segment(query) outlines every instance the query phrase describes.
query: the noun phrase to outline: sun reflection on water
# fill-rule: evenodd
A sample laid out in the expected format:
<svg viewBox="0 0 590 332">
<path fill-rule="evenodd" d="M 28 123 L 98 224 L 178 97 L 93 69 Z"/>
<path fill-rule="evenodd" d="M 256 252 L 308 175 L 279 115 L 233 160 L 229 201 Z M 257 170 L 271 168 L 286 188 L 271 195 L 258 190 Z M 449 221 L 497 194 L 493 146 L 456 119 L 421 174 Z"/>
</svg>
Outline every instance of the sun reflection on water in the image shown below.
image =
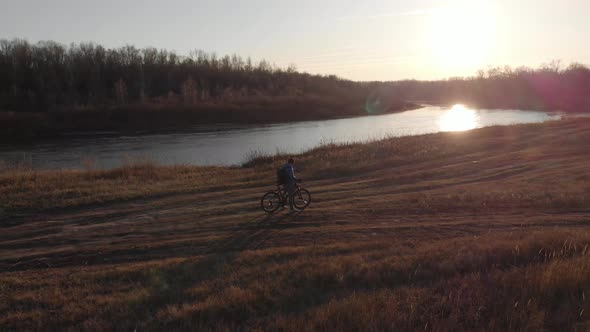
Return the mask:
<svg viewBox="0 0 590 332">
<path fill-rule="evenodd" d="M 440 131 L 463 131 L 473 129 L 477 127 L 479 121 L 477 113 L 473 110 L 468 108 L 463 105 L 458 104 L 454 106 L 443 114 L 438 121 L 439 125 Z"/>
</svg>

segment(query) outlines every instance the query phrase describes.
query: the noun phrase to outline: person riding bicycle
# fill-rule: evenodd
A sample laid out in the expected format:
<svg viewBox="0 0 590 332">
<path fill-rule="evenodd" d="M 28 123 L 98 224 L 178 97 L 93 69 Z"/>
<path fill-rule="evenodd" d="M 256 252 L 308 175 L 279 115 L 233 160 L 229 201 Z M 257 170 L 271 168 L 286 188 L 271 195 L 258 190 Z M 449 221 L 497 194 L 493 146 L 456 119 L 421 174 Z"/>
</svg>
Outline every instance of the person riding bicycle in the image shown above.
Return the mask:
<svg viewBox="0 0 590 332">
<path fill-rule="evenodd" d="M 288 161 L 283 167 L 284 177 L 283 184 L 286 190 L 288 197 L 290 211 L 294 211 L 294 196 L 296 188 L 296 183 L 302 181 L 295 176 L 294 163 L 294 158 L 290 157 Z"/>
<path fill-rule="evenodd" d="M 268 213 L 272 213 L 278 210 L 281 206 L 285 208 L 289 205 L 291 212 L 296 211 L 302 211 L 309 206 L 311 199 L 311 194 L 307 189 L 303 188 L 296 184 L 297 182 L 301 182 L 301 180 L 295 176 L 294 162 L 294 158 L 289 158 L 288 162 L 282 166 L 278 167 L 276 170 L 277 179 L 276 184 L 276 189 L 265 193 L 260 200 L 261 208 Z"/>
</svg>

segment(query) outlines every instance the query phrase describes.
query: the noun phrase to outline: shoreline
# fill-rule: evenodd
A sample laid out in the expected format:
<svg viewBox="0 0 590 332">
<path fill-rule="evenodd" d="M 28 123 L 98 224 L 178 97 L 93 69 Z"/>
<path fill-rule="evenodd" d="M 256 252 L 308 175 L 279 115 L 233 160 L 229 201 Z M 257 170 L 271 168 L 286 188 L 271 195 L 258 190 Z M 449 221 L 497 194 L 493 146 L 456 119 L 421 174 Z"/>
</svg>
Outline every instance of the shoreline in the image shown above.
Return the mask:
<svg viewBox="0 0 590 332">
<path fill-rule="evenodd" d="M 417 110 L 342 119 L 317 120 L 289 123 L 250 125 L 228 124 L 202 125 L 188 129 L 166 131 L 77 133 L 30 145 L 25 143 L 13 145 L 0 144 L 0 158 L 5 166 L 18 165 L 38 170 L 49 169 L 113 169 L 135 161 L 149 161 L 162 166 L 172 166 L 176 164 L 208 166 L 237 166 L 258 155 L 274 155 L 278 147 L 283 154 L 298 154 L 329 143 L 366 143 L 394 137 L 413 136 L 448 131 L 433 122 L 446 114 L 447 109 L 439 106 L 429 106 Z M 503 126 L 521 123 L 557 120 L 560 116 L 532 111 L 532 118 L 527 115 L 527 111 L 513 111 L 508 114 L 512 121 L 502 121 L 503 113 L 493 110 L 482 110 L 473 129 L 491 126 Z M 287 133 L 300 133 L 306 127 L 304 136 L 298 135 L 298 140 L 305 140 L 289 146 Z M 272 134 L 274 138 L 267 143 L 263 141 L 267 134 Z M 248 137 L 249 144 L 240 142 L 242 137 Z M 229 153 L 219 153 L 214 151 L 223 151 L 227 149 Z M 355 130 L 357 126 L 363 130 Z M 159 146 L 153 147 L 156 142 Z"/>
<path fill-rule="evenodd" d="M 224 124 L 202 125 L 188 129 L 133 132 L 106 132 L 74 133 L 37 143 L 0 144 L 0 167 L 19 166 L 37 170 L 76 169 L 82 170 L 90 168 L 107 170 L 117 168 L 129 163 L 140 161 L 146 161 L 163 166 L 186 165 L 224 167 L 233 167 L 238 166 L 256 156 L 275 155 L 278 145 L 286 139 L 285 131 L 298 132 L 300 128 L 310 127 L 310 139 L 304 143 L 280 150 L 284 154 L 298 154 L 331 143 L 367 143 L 395 137 L 424 135 L 450 131 L 442 129 L 437 126 L 430 128 L 431 124 L 423 118 L 433 111 L 432 121 L 439 121 L 440 114 L 446 114 L 447 108 L 439 106 L 427 106 L 417 110 L 339 119 L 314 120 L 291 123 L 261 124 Z M 536 119 L 528 119 L 527 111 L 513 111 L 512 121 L 501 122 L 502 113 L 495 110 L 482 110 L 481 118 L 476 126 L 469 130 L 494 126 L 504 126 L 560 120 L 564 118 L 558 113 L 546 113 L 531 111 Z M 257 143 L 244 144 L 240 143 L 241 137 L 264 139 L 266 132 L 279 134 L 275 143 L 267 144 Z M 347 139 L 342 139 L 335 130 L 333 140 L 329 139 L 333 128 L 345 128 L 350 128 L 346 135 L 352 135 Z M 167 150 L 151 148 L 153 143 L 166 144 Z M 357 123 L 368 129 L 356 133 L 354 128 Z M 231 150 L 229 154 L 211 152 L 211 147 L 217 147 L 216 151 Z M 521 122 L 516 120 L 521 112 L 525 114 Z M 490 119 L 485 115 L 489 112 L 496 115 Z M 414 129 L 408 129 L 411 122 Z M 426 129 L 421 129 L 423 121 Z M 181 154 L 177 151 L 191 152 Z M 320 134 L 323 139 L 317 140 Z M 417 122 L 412 121 L 415 117 Z"/>
<path fill-rule="evenodd" d="M 83 136 L 87 133 L 115 132 L 124 135 L 141 135 L 142 133 L 181 132 L 191 131 L 195 126 L 260 125 L 353 118 L 370 115 L 362 112 L 363 107 L 351 104 L 340 107 L 313 103 L 306 105 L 309 101 L 302 100 L 288 105 L 272 105 L 273 101 L 281 104 L 282 100 L 271 101 L 271 106 L 257 107 L 242 109 L 240 104 L 217 104 L 201 105 L 196 107 L 168 106 L 163 107 L 132 105 L 112 108 L 41 113 L 26 113 L 0 112 L 1 127 L 0 143 L 16 143 L 75 136 Z M 422 108 L 422 105 L 405 102 L 389 107 L 389 110 L 372 115 L 381 115 L 395 113 Z"/>
<path fill-rule="evenodd" d="M 63 139 L 89 137 L 114 137 L 123 135 L 136 136 L 159 134 L 192 133 L 197 129 L 208 131 L 218 131 L 234 127 L 239 129 L 256 126 L 276 125 L 303 122 L 345 119 L 392 114 L 419 109 L 431 106 L 438 107 L 452 107 L 454 103 L 415 101 L 403 102 L 403 107 L 373 114 L 367 112 L 354 114 L 331 112 L 327 114 L 320 114 L 306 113 L 301 115 L 296 112 L 294 117 L 286 119 L 269 118 L 264 120 L 259 113 L 245 111 L 235 112 L 231 111 L 218 113 L 215 121 L 200 111 L 193 111 L 179 107 L 169 108 L 176 110 L 180 109 L 181 116 L 188 116 L 192 119 L 183 123 L 177 122 L 170 124 L 171 118 L 164 121 L 150 120 L 151 116 L 160 117 L 158 113 L 167 112 L 150 106 L 143 108 L 131 105 L 127 107 L 110 109 L 110 113 L 120 111 L 141 121 L 148 119 L 146 123 L 133 127 L 134 125 L 125 127 L 113 122 L 106 127 L 99 128 L 92 126 L 86 130 L 77 128 L 62 129 L 38 127 L 28 127 L 20 123 L 14 125 L 14 121 L 20 122 L 28 118 L 55 116 L 59 117 L 65 114 L 80 116 L 99 113 L 99 110 L 85 111 L 65 111 L 45 113 L 28 113 L 16 114 L 12 112 L 0 112 L 0 120 L 17 115 L 0 125 L 6 130 L 0 130 L 0 145 L 37 143 L 46 140 L 52 141 Z M 469 108 L 505 111 L 519 110 L 561 115 L 565 118 L 574 117 L 590 113 L 582 111 L 576 112 L 557 110 L 535 109 L 501 108 L 479 106 L 476 104 L 463 104 Z M 223 120 L 219 117 L 233 118 L 232 121 Z M 87 125 L 90 121 L 85 121 Z"/>
</svg>

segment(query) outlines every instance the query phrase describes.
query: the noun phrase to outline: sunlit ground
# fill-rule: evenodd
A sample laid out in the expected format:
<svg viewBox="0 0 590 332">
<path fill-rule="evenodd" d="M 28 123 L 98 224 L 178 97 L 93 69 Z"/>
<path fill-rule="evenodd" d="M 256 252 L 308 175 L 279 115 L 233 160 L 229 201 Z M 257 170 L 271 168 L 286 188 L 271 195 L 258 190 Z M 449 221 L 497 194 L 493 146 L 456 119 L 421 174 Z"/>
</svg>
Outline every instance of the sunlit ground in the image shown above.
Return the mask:
<svg viewBox="0 0 590 332">
<path fill-rule="evenodd" d="M 468 108 L 463 105 L 457 104 L 459 105 L 455 105 L 444 114 L 443 114 L 439 120 L 439 127 L 441 131 L 463 131 L 473 129 L 478 127 L 479 119 L 477 113 L 473 110 Z"/>
</svg>

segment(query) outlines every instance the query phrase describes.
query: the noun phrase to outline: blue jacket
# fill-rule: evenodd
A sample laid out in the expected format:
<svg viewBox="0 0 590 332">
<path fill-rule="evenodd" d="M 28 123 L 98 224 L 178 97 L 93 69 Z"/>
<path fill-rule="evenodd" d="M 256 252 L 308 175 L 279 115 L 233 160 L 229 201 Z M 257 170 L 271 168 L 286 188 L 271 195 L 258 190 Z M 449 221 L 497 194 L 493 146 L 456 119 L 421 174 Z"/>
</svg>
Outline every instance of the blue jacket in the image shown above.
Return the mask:
<svg viewBox="0 0 590 332">
<path fill-rule="evenodd" d="M 286 176 L 286 183 L 290 184 L 295 183 L 297 178 L 296 177 L 294 173 L 294 167 L 292 164 L 288 163 L 283 166 L 285 170 Z"/>
</svg>

